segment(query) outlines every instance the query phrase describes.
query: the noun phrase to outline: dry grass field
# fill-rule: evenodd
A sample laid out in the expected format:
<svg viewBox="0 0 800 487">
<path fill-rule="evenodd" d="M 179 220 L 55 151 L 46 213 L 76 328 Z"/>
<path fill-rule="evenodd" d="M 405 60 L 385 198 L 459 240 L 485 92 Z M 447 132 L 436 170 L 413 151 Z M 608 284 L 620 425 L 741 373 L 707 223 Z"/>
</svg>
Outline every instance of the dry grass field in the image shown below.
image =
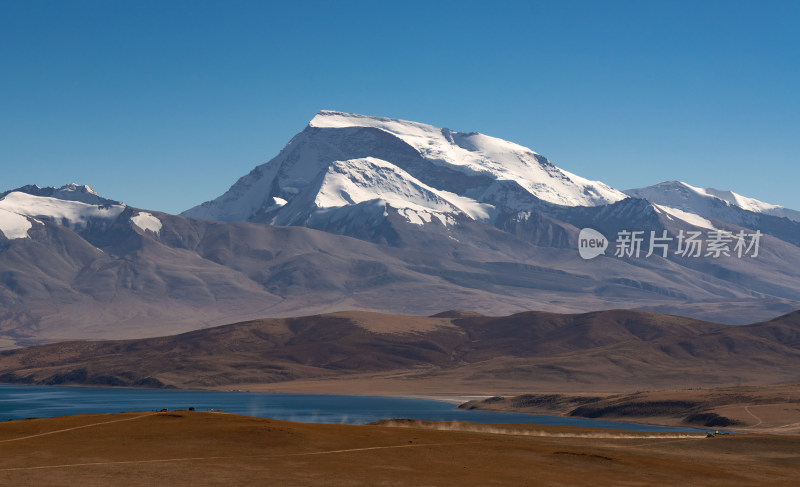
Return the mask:
<svg viewBox="0 0 800 487">
<path fill-rule="evenodd" d="M 269 485 L 370 486 L 393 485 L 465 486 L 586 485 L 663 485 L 796 486 L 800 478 L 800 436 L 747 434 L 707 438 L 694 435 L 639 433 L 578 428 L 527 426 L 445 425 L 421 422 L 385 422 L 379 425 L 354 426 L 292 423 L 220 413 L 174 411 L 165 413 L 130 413 L 12 421 L 0 424 L 0 485 L 31 486 Z"/>
</svg>

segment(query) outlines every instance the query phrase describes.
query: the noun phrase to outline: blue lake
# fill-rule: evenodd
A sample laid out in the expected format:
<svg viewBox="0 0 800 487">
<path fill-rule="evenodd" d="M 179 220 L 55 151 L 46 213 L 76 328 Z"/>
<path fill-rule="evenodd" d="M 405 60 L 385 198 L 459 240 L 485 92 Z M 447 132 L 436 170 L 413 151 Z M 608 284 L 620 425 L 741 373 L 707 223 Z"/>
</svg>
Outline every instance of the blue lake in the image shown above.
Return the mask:
<svg viewBox="0 0 800 487">
<path fill-rule="evenodd" d="M 399 418 L 438 421 L 460 421 L 491 424 L 516 423 L 604 428 L 654 432 L 677 431 L 698 431 L 686 428 L 673 428 L 574 418 L 461 410 L 455 408 L 455 404 L 439 401 L 388 397 L 259 393 L 171 390 L 91 388 L 0 385 L 0 420 L 50 417 L 89 413 L 105 413 L 195 408 L 199 411 L 215 409 L 231 413 L 290 421 L 353 424 L 363 424 L 384 419 Z"/>
</svg>

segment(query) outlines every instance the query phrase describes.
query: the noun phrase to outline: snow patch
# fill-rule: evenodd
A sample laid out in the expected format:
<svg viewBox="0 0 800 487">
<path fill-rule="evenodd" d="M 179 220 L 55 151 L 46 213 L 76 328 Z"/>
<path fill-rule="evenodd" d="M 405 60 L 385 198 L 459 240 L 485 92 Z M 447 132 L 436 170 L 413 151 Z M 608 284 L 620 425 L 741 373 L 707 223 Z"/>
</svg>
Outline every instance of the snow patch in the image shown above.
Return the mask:
<svg viewBox="0 0 800 487">
<path fill-rule="evenodd" d="M 2 208 L 0 208 L 0 230 L 7 239 L 14 239 L 29 238 L 28 231 L 32 226 L 30 220 L 26 217 Z"/>
<path fill-rule="evenodd" d="M 125 209 L 125 205 L 99 205 L 50 197 L 36 196 L 20 192 L 14 192 L 5 196 L 0 202 L 0 209 L 20 215 L 30 217 L 50 220 L 60 224 L 75 228 L 84 228 L 90 219 L 113 219 L 119 216 Z"/>
<path fill-rule="evenodd" d="M 602 183 L 582 178 L 558 168 L 538 154 L 518 144 L 478 133 L 461 133 L 416 122 L 331 111 L 320 111 L 308 125 L 319 128 L 370 127 L 386 131 L 406 142 L 432 163 L 449 166 L 470 174 L 483 174 L 498 180 L 510 180 L 515 181 L 538 198 L 551 203 L 568 206 L 594 206 L 623 200 L 627 195 Z"/>
<path fill-rule="evenodd" d="M 139 212 L 134 216 L 130 218 L 132 224 L 144 231 L 150 231 L 158 235 L 162 227 L 162 222 L 158 218 L 147 212 Z"/>
<path fill-rule="evenodd" d="M 437 190 L 421 182 L 400 168 L 386 161 L 372 157 L 358 159 L 335 162 L 329 167 L 316 194 L 314 204 L 319 208 L 344 207 L 378 199 L 385 205 L 397 209 L 399 214 L 413 224 L 421 225 L 431 222 L 434 217 L 444 225 L 455 223 L 454 214 L 465 214 L 471 218 L 488 219 L 490 206 L 444 191 Z"/>
<path fill-rule="evenodd" d="M 626 193 L 632 196 L 646 199 L 654 203 L 741 225 L 748 225 L 748 216 L 735 213 L 739 209 L 779 217 L 784 217 L 800 223 L 800 211 L 787 208 L 740 195 L 731 191 L 696 187 L 680 181 L 666 181 L 649 187 L 626 190 Z"/>
<path fill-rule="evenodd" d="M 437 193 L 457 207 L 464 213 L 474 220 L 483 221 L 489 221 L 495 209 L 493 205 L 476 201 L 476 200 L 450 192 L 442 190 L 436 190 Z"/>
<path fill-rule="evenodd" d="M 698 215 L 674 208 L 660 205 L 652 203 L 654 208 L 662 214 L 666 214 L 671 219 L 678 219 L 697 227 L 713 230 L 719 230 L 708 220 Z"/>
<path fill-rule="evenodd" d="M 784 207 L 768 203 L 752 198 L 746 197 L 728 190 L 717 190 L 713 188 L 704 188 L 705 193 L 711 196 L 719 198 L 743 209 L 759 213 L 766 213 L 771 214 L 774 210 L 785 209 Z"/>
</svg>

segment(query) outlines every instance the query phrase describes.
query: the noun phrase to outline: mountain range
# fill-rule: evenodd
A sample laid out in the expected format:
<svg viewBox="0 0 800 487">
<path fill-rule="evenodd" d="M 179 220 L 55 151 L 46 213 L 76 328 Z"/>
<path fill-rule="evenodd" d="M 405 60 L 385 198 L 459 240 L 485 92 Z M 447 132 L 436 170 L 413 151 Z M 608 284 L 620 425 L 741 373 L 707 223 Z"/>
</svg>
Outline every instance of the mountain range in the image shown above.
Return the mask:
<svg viewBox="0 0 800 487">
<path fill-rule="evenodd" d="M 274 158 L 241 178 L 225 194 L 177 215 L 133 207 L 99 195 L 86 186 L 72 184 L 59 188 L 22 187 L 0 194 L 0 347 L 7 348 L 64 339 L 133 338 L 182 332 L 240 320 L 358 309 L 427 316 L 453 307 L 495 315 L 530 310 L 574 312 L 616 308 L 639 308 L 737 324 L 767 319 L 800 307 L 800 212 L 725 191 L 698 188 L 676 181 L 623 191 L 564 171 L 542 156 L 518 144 L 476 133 L 462 133 L 414 122 L 323 110 Z M 578 255 L 580 234 L 589 227 L 607 239 L 608 250 L 589 261 Z M 684 237 L 693 234 L 703 239 L 696 256 L 686 252 Z M 641 254 L 625 244 L 624 235 L 641 236 Z"/>
</svg>

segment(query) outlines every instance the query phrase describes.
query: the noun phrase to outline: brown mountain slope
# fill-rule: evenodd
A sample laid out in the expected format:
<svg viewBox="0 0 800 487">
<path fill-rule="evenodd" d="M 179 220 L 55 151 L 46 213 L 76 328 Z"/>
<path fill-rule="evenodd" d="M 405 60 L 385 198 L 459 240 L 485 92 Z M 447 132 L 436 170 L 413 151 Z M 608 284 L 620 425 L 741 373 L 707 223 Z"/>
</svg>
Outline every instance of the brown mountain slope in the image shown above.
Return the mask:
<svg viewBox="0 0 800 487">
<path fill-rule="evenodd" d="M 740 324 L 768 318 L 798 308 L 800 275 L 790 263 L 800 261 L 800 249 L 784 241 L 766 239 L 757 263 L 733 258 L 701 269 L 657 258 L 634 261 L 612 257 L 583 261 L 574 248 L 577 227 L 571 229 L 572 247 L 530 235 L 513 235 L 481 222 L 462 222 L 457 225 L 424 227 L 406 222 L 393 227 L 404 243 L 390 246 L 307 228 L 276 226 L 242 222 L 224 223 L 189 219 L 152 211 L 148 213 L 163 224 L 158 232 L 142 230 L 131 222 L 140 210 L 128 207 L 114 220 L 97 220 L 80 229 L 43 218 L 30 229 L 29 238 L 8 239 L 0 235 L 0 350 L 68 340 L 133 339 L 162 334 L 175 334 L 264 316 L 285 317 L 354 309 L 403 314 L 429 314 L 456 307 L 494 315 L 537 309 L 565 313 L 614 308 L 638 308 Z"/>
<path fill-rule="evenodd" d="M 385 383 L 400 381 L 408 384 L 444 384 L 452 390 L 540 390 L 577 391 L 734 385 L 744 383 L 771 383 L 800 380 L 799 312 L 768 322 L 736 327 L 641 311 L 614 310 L 575 315 L 529 312 L 503 317 L 488 317 L 474 314 L 446 313 L 427 318 L 360 312 L 346 312 L 297 318 L 257 320 L 164 337 L 130 340 L 56 343 L 0 353 L 0 382 L 41 384 L 78 384 L 124 386 L 224 387 L 272 383 L 279 388 L 295 381 L 322 378 L 342 380 L 357 378 Z"/>
</svg>

